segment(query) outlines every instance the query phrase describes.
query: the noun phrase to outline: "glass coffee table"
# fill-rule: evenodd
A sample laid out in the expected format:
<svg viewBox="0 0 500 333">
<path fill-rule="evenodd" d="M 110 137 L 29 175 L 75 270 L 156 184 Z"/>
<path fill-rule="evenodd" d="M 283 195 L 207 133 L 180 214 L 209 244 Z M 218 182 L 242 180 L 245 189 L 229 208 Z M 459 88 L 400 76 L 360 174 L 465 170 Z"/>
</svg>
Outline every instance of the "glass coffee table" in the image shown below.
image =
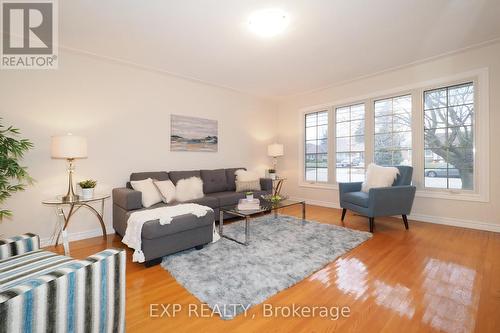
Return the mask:
<svg viewBox="0 0 500 333">
<path fill-rule="evenodd" d="M 302 205 L 302 220 L 305 221 L 306 213 L 306 206 L 305 201 L 284 200 L 274 204 L 266 202 L 261 202 L 260 208 L 256 210 L 239 210 L 238 205 L 234 205 L 222 207 L 220 209 L 219 232 L 220 236 L 238 243 L 246 246 L 249 245 L 250 239 L 250 224 L 251 218 L 257 215 L 268 212 L 274 212 L 274 217 L 277 218 L 277 209 L 283 208 L 295 205 Z M 223 234 L 224 213 L 235 216 L 245 218 L 245 241 L 243 242 L 230 237 Z"/>
</svg>

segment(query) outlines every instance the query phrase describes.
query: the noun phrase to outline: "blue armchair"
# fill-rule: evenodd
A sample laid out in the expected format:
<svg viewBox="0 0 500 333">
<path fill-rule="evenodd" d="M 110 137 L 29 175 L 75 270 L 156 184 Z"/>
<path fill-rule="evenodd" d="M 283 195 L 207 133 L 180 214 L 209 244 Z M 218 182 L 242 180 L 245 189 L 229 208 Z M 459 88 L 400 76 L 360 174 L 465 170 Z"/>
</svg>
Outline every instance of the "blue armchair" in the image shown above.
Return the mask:
<svg viewBox="0 0 500 333">
<path fill-rule="evenodd" d="M 339 183 L 339 188 L 340 206 L 343 208 L 341 220 L 344 220 L 347 209 L 369 218 L 370 230 L 373 234 L 375 217 L 398 215 L 402 215 L 405 228 L 408 229 L 408 224 L 407 215 L 410 214 L 416 191 L 416 187 L 411 185 L 413 168 L 408 166 L 396 166 L 399 170 L 399 174 L 391 187 L 373 188 L 367 193 L 361 191 L 362 182 L 344 183 Z"/>
</svg>

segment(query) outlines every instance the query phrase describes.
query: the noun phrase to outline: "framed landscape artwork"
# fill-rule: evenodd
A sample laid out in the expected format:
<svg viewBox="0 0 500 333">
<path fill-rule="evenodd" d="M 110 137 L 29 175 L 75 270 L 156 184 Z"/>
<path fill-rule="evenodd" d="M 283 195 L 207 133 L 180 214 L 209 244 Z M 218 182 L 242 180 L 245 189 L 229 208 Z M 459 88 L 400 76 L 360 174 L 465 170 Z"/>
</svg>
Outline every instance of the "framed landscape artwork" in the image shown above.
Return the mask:
<svg viewBox="0 0 500 333">
<path fill-rule="evenodd" d="M 177 115 L 171 115 L 171 140 L 170 147 L 171 151 L 213 152 L 218 152 L 218 122 L 214 120 L 192 117 Z"/>
</svg>

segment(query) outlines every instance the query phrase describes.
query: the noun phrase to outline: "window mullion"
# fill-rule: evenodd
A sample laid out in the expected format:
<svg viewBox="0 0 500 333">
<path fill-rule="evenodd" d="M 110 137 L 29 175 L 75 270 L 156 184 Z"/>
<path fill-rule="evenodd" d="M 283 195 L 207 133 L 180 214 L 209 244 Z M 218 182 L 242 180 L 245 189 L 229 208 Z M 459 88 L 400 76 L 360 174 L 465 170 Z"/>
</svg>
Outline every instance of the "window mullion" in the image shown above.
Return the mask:
<svg viewBox="0 0 500 333">
<path fill-rule="evenodd" d="M 369 100 L 365 101 L 365 169 L 369 163 L 374 162 L 374 99 Z"/>
<path fill-rule="evenodd" d="M 424 134 L 424 114 L 423 93 L 423 89 L 416 89 L 411 92 L 412 98 L 412 164 L 414 168 L 413 176 L 414 184 L 419 188 L 424 188 L 424 176 L 423 178 L 424 170 L 425 151 Z"/>
<path fill-rule="evenodd" d="M 335 147 L 336 143 L 336 132 L 335 125 L 336 127 L 335 116 L 335 112 L 333 107 L 330 107 L 328 113 L 328 183 L 336 183 L 336 167 L 335 163 L 336 149 Z"/>
</svg>

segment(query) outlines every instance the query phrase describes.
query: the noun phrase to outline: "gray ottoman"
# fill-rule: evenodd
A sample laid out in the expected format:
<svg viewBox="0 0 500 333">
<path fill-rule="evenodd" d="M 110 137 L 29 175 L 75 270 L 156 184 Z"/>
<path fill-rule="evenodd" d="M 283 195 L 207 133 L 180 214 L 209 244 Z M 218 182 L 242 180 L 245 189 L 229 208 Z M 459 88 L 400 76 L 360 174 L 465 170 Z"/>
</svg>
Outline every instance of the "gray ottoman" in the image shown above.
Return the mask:
<svg viewBox="0 0 500 333">
<path fill-rule="evenodd" d="M 192 248 L 200 249 L 206 244 L 212 242 L 213 236 L 213 231 L 214 215 L 213 211 L 209 211 L 205 216 L 197 217 L 192 214 L 187 214 L 178 216 L 173 219 L 170 224 L 160 225 L 158 220 L 147 221 L 143 226 L 142 233 L 142 250 L 144 254 L 146 268 L 161 262 L 162 257 L 180 251 Z M 118 227 L 115 224 L 115 229 L 116 233 L 123 237 L 126 229 L 126 225 Z"/>
</svg>

